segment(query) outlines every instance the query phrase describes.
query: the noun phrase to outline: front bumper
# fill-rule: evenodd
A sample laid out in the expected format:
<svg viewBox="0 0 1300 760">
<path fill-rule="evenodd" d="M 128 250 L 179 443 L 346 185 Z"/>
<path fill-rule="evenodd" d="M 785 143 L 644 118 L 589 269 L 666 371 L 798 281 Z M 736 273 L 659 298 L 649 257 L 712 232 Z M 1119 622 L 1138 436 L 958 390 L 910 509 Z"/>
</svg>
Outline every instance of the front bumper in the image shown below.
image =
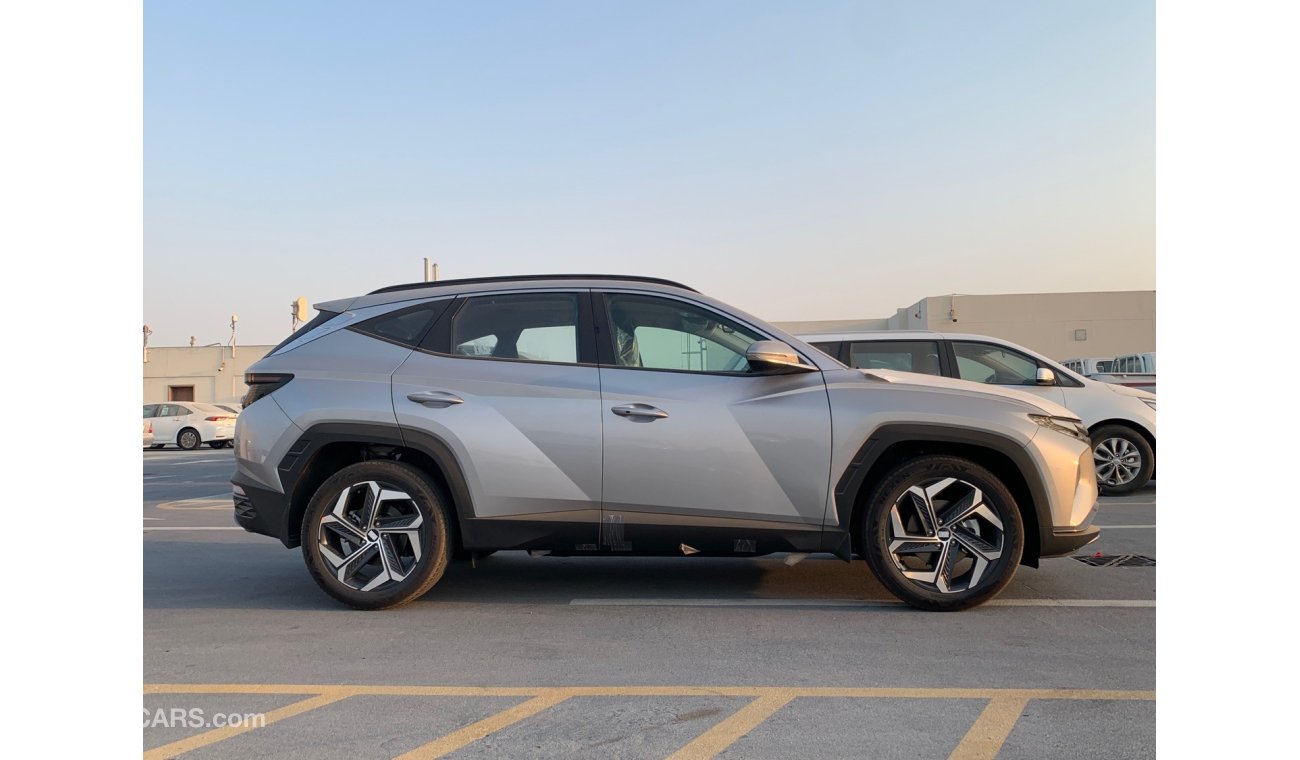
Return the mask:
<svg viewBox="0 0 1300 760">
<path fill-rule="evenodd" d="M 1040 531 L 1040 558 L 1066 556 L 1081 547 L 1091 543 L 1099 538 L 1100 532 L 1100 527 L 1092 525 L 1096 512 L 1095 507 L 1081 525 L 1068 528 L 1048 528 Z"/>
</svg>

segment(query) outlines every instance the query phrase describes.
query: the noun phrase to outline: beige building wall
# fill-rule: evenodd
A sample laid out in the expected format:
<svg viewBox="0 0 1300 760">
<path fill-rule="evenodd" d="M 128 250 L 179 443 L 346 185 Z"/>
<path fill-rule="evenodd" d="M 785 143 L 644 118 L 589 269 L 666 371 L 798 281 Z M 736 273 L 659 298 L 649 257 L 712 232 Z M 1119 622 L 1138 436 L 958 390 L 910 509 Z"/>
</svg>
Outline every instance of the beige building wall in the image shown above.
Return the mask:
<svg viewBox="0 0 1300 760">
<path fill-rule="evenodd" d="M 796 334 L 843 332 L 866 330 L 927 330 L 988 335 L 1018 343 L 1057 360 L 1081 357 L 1105 357 L 1156 350 L 1156 291 L 1096 292 L 984 295 L 952 295 L 928 297 L 886 319 L 872 320 L 843 320 L 776 323 L 783 329 Z"/>
<path fill-rule="evenodd" d="M 233 350 L 227 346 L 149 348 L 143 368 L 143 403 L 157 403 L 169 400 L 169 387 L 193 386 L 193 400 L 201 402 L 239 402 L 247 391 L 243 378 L 246 369 L 267 354 L 275 346 L 265 345 L 239 346 Z"/>
<path fill-rule="evenodd" d="M 1097 292 L 967 296 L 961 295 L 928 298 L 927 323 L 930 330 L 991 335 L 1023 345 L 1056 360 L 1080 357 L 1105 357 L 1156 350 L 1156 291 Z"/>
</svg>

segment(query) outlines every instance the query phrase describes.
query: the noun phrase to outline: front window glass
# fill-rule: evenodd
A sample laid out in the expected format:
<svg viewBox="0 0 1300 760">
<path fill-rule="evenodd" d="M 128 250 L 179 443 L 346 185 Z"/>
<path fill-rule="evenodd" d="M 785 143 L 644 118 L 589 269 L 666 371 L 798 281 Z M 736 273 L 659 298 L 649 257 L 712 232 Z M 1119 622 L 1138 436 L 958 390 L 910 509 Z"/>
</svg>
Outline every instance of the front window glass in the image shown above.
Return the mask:
<svg viewBox="0 0 1300 760">
<path fill-rule="evenodd" d="M 864 369 L 888 369 L 936 375 L 940 375 L 939 344 L 933 341 L 874 341 L 851 343 L 850 354 L 851 366 Z"/>
<path fill-rule="evenodd" d="M 991 384 L 1006 385 L 1035 385 L 1038 363 L 1028 356 L 1001 346 L 978 343 L 970 343 L 954 341 L 952 345 L 956 355 L 958 374 L 961 379 Z"/>
<path fill-rule="evenodd" d="M 707 372 L 751 372 L 745 353 L 750 344 L 765 338 L 754 331 L 713 311 L 677 300 L 650 296 L 613 293 L 608 296 L 618 366 L 668 370 Z"/>
<path fill-rule="evenodd" d="M 452 353 L 463 356 L 500 358 L 550 362 L 577 363 L 578 295 L 571 293 L 530 293 L 470 298 L 452 320 Z"/>
</svg>

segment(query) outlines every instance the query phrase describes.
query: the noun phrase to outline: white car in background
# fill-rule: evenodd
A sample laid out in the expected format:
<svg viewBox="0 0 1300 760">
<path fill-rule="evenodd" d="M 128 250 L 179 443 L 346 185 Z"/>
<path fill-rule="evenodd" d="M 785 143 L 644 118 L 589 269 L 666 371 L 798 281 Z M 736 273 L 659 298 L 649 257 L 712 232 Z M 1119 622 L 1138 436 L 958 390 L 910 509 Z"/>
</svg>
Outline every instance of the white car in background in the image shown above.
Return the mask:
<svg viewBox="0 0 1300 760">
<path fill-rule="evenodd" d="M 143 447 L 149 447 L 153 445 L 155 436 L 154 436 L 152 424 L 149 419 L 143 419 L 142 423 L 143 433 Z"/>
<path fill-rule="evenodd" d="M 237 415 L 219 407 L 201 402 L 168 402 L 143 405 L 143 418 L 153 425 L 154 439 L 150 448 L 159 449 L 168 444 L 174 444 L 185 450 L 196 449 L 205 442 L 213 449 L 232 445 L 235 423 Z"/>
<path fill-rule="evenodd" d="M 1010 386 L 1065 406 L 1080 417 L 1091 435 L 1100 493 L 1107 495 L 1123 495 L 1143 487 L 1155 476 L 1156 396 L 1144 390 L 1090 379 L 1015 343 L 988 336 L 917 331 L 878 331 L 868 332 L 802 335 L 797 336 L 847 365 L 864 370 L 876 369 L 923 373 L 988 384 Z"/>
</svg>

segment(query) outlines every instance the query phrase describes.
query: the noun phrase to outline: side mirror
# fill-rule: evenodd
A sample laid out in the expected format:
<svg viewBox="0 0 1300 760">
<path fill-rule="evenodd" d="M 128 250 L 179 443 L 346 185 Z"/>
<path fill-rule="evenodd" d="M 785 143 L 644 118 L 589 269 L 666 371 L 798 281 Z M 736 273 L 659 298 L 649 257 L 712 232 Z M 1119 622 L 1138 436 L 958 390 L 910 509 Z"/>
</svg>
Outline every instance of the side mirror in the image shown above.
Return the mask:
<svg viewBox="0 0 1300 760">
<path fill-rule="evenodd" d="M 765 340 L 752 343 L 747 349 L 745 355 L 751 366 L 757 371 L 791 373 L 796 372 L 817 371 L 816 367 L 801 362 L 797 353 L 788 345 L 780 341 Z"/>
<path fill-rule="evenodd" d="M 1038 385 L 1056 385 L 1056 377 L 1054 371 L 1049 368 L 1039 367 L 1036 372 L 1035 383 Z"/>
</svg>

